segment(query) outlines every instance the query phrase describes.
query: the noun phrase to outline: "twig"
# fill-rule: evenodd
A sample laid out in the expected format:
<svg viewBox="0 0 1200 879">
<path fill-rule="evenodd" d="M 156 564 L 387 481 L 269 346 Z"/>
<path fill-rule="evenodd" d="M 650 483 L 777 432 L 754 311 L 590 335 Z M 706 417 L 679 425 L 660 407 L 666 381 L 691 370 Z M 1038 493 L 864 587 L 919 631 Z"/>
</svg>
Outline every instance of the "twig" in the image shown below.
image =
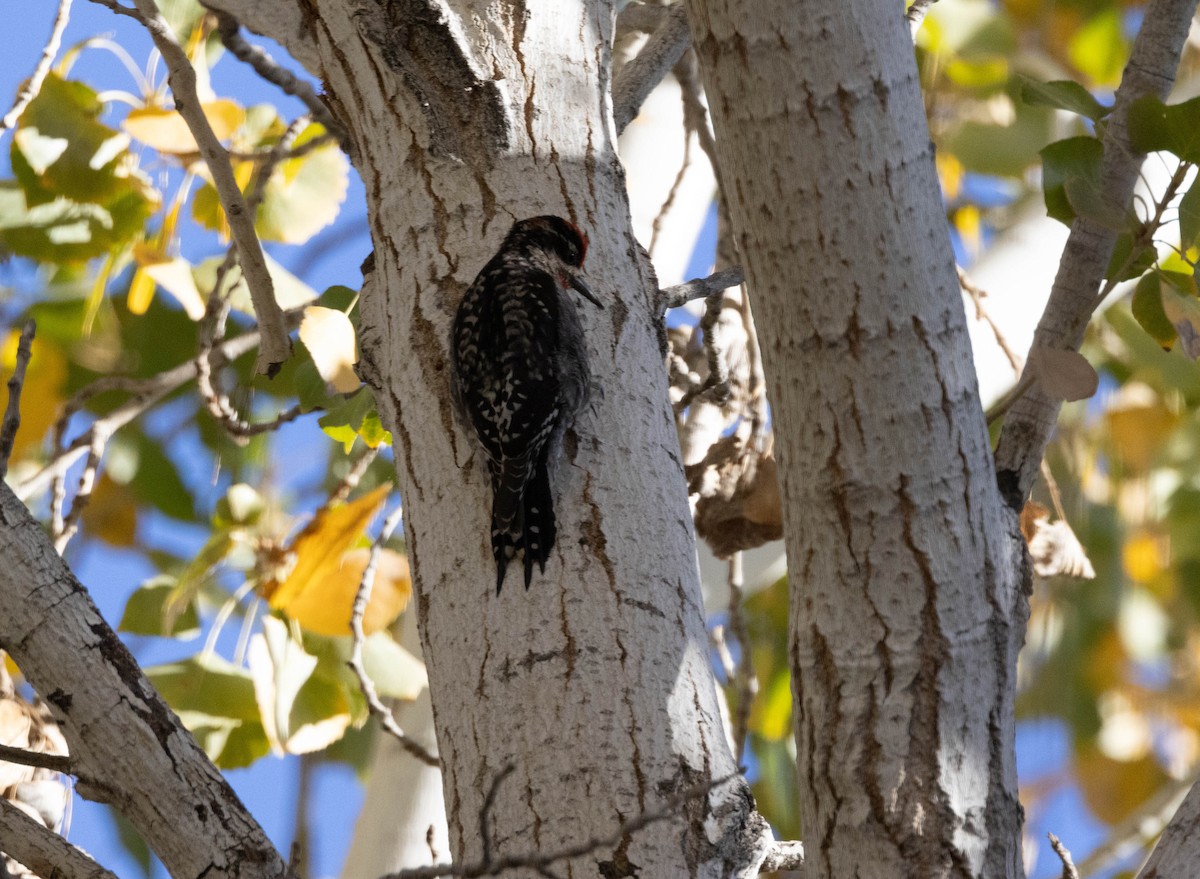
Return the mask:
<svg viewBox="0 0 1200 879">
<path fill-rule="evenodd" d="M 336 140 L 330 133 L 325 132 L 306 141 L 300 145 L 287 149 L 279 158 L 286 161 L 304 157 L 310 153 Z M 260 162 L 271 159 L 275 155 L 276 145 L 266 148 L 248 151 L 228 150 L 231 158 L 239 161 Z"/>
<path fill-rule="evenodd" d="M 0 121 L 0 134 L 12 128 L 30 103 L 37 95 L 61 44 L 61 39 L 69 20 L 72 0 L 59 0 L 58 8 L 51 32 L 32 74 L 18 91 L 11 108 Z"/>
<path fill-rule="evenodd" d="M 72 538 L 77 532 L 82 515 L 89 502 L 91 494 L 94 489 L 97 475 L 108 437 L 95 433 L 88 448 L 87 457 L 71 507 L 65 518 L 55 517 L 55 526 L 53 536 L 55 540 L 55 549 L 60 555 L 64 554 L 67 546 Z"/>
<path fill-rule="evenodd" d="M 67 447 L 60 450 L 42 469 L 13 488 L 16 495 L 24 501 L 48 487 L 53 479 L 60 476 L 89 451 L 95 437 L 100 436 L 105 443 L 116 432 L 192 379 L 197 376 L 197 365 L 194 359 L 149 379 L 132 380 L 125 384 L 106 379 L 97 380 L 108 389 L 132 390 L 134 397 L 95 421 Z M 260 342 L 260 333 L 255 330 L 222 343 L 214 352 L 214 357 L 222 363 L 230 362 L 253 350 Z M 287 314 L 289 325 L 297 324 L 300 316 L 298 310 Z M 73 400 L 87 398 L 84 389 Z"/>
<path fill-rule="evenodd" d="M 39 752 L 0 744 L 0 762 L 10 763 L 44 769 L 65 774 L 72 774 L 72 766 L 69 756 Z"/>
<path fill-rule="evenodd" d="M 661 26 L 669 10 L 667 6 L 655 5 L 643 2 L 630 2 L 618 13 L 616 25 L 619 32 L 636 31 L 646 33 L 651 33 Z"/>
<path fill-rule="evenodd" d="M 4 852 L 37 875 L 47 877 L 70 877 L 74 879 L 117 879 L 116 875 L 102 867 L 81 850 L 6 800 L 0 797 L 0 838 L 4 843 Z M 0 873 L 4 864 L 0 859 Z"/>
<path fill-rule="evenodd" d="M 1022 366 L 1020 358 L 1010 347 L 998 326 L 983 307 L 982 300 L 988 294 L 973 282 L 962 267 L 955 265 L 961 289 L 968 294 L 974 304 L 976 312 L 976 319 L 984 322 L 989 326 L 998 345 L 1008 360 L 1015 373 L 1020 373 Z"/>
<path fill-rule="evenodd" d="M 515 764 L 510 763 L 496 775 L 492 782 L 481 806 L 479 819 L 481 842 L 483 849 L 483 864 L 490 866 L 493 862 L 490 816 L 501 784 L 515 769 Z"/>
<path fill-rule="evenodd" d="M 915 40 L 920 28 L 929 9 L 938 0 L 915 0 L 907 11 L 905 17 L 909 24 L 912 37 Z"/>
<path fill-rule="evenodd" d="M 647 811 L 623 823 L 611 834 L 566 846 L 545 854 L 535 853 L 505 856 L 494 860 L 489 864 L 482 862 L 467 864 L 446 863 L 406 869 L 386 875 L 380 879 L 434 879 L 447 876 L 475 879 L 479 877 L 497 875 L 511 869 L 530 869 L 543 873 L 552 864 L 588 855 L 599 850 L 617 846 L 627 837 L 654 823 L 678 816 L 678 808 L 688 801 L 704 796 L 720 785 L 737 778 L 737 774 L 731 774 L 711 782 L 691 787 L 665 800 L 659 808 Z"/>
<path fill-rule="evenodd" d="M 681 165 L 666 197 L 652 223 L 651 237 L 647 250 L 649 254 L 653 256 L 666 216 L 673 206 L 691 164 L 691 140 L 690 133 L 685 128 L 684 135 L 684 144 Z"/>
<path fill-rule="evenodd" d="M 346 501 L 380 451 L 379 447 L 375 448 L 365 447 L 364 451 L 357 457 L 345 475 L 330 494 L 329 505 L 338 504 Z"/>
<path fill-rule="evenodd" d="M 664 21 L 653 33 L 640 53 L 622 68 L 613 85 L 613 113 L 618 135 L 635 118 L 642 104 L 651 92 L 678 61 L 689 45 L 691 39 L 685 3 L 677 3 L 671 7 Z"/>
<path fill-rule="evenodd" d="M 315 120 L 321 123 L 347 153 L 351 153 L 351 145 L 347 131 L 335 117 L 310 84 L 281 66 L 264 50 L 247 42 L 241 35 L 239 22 L 229 13 L 212 10 L 217 16 L 218 32 L 226 48 L 237 58 L 250 66 L 264 79 L 303 102 Z"/>
<path fill-rule="evenodd" d="M 260 242 L 254 230 L 253 217 L 238 185 L 227 153 L 212 129 L 202 109 L 196 89 L 196 71 L 152 0 L 133 0 L 140 21 L 147 30 L 168 68 L 168 78 L 178 111 L 187 124 L 209 169 L 213 184 L 225 212 L 247 286 L 250 292 L 262 336 L 255 370 L 259 373 L 274 376 L 290 354 L 291 346 L 282 310 L 275 297 L 273 282 L 268 271 Z M 114 9 L 120 5 L 93 0 Z"/>
<path fill-rule="evenodd" d="M 0 427 L 0 481 L 6 476 L 9 461 L 20 424 L 20 399 L 27 369 L 32 353 L 32 343 L 36 330 L 35 322 L 31 319 L 25 323 L 19 338 L 13 375 L 7 381 L 8 397 L 6 409 Z"/>
<path fill-rule="evenodd" d="M 380 532 L 374 542 L 353 603 L 351 616 L 352 648 L 348 664 L 358 680 L 360 688 L 368 704 L 370 713 L 378 719 L 383 729 L 395 737 L 406 752 L 427 765 L 434 767 L 440 767 L 440 760 L 404 732 L 388 709 L 380 699 L 365 669 L 363 661 L 363 647 L 365 639 L 362 623 L 373 585 L 384 544 L 398 525 L 402 516 L 403 506 L 398 506 L 385 519 Z"/>
<path fill-rule="evenodd" d="M 769 850 L 766 857 L 760 867 L 761 873 L 791 871 L 796 872 L 804 869 L 805 862 L 803 842 L 798 841 L 775 841 Z"/>
<path fill-rule="evenodd" d="M 1131 198 L 1143 157 L 1130 145 L 1126 119 L 1132 103 L 1144 96 L 1166 97 L 1174 80 L 1180 56 L 1196 7 L 1196 0 L 1151 0 L 1125 68 L 1105 134 L 1100 186 L 1109 204 L 1124 212 Z M 1096 305 L 1101 284 L 1117 238 L 1117 231 L 1086 217 L 1075 218 L 1047 304 L 1035 333 L 1033 347 L 1076 350 Z M 1003 427 L 995 454 L 997 478 L 1006 505 L 1019 511 L 1037 475 L 1046 444 L 1055 425 L 1062 401 L 1035 387 L 1014 403 Z"/>
<path fill-rule="evenodd" d="M 659 291 L 658 298 L 663 304 L 663 309 L 676 308 L 696 299 L 707 298 L 726 289 L 740 285 L 744 282 L 744 274 L 740 266 L 734 266 L 713 273 L 707 277 L 692 279 L 681 284 L 665 288 Z"/>
<path fill-rule="evenodd" d="M 1079 873 L 1075 866 L 1069 851 L 1056 835 L 1052 833 L 1047 834 L 1051 846 L 1062 862 L 1063 867 L 1061 875 L 1063 879 L 1079 879 Z"/>
<path fill-rule="evenodd" d="M 725 302 L 724 289 L 716 289 L 706 298 L 706 310 L 700 321 L 699 327 L 703 335 L 703 343 L 708 366 L 708 375 L 699 386 L 690 388 L 674 405 L 675 413 L 681 412 L 703 395 L 714 398 L 713 402 L 720 404 L 727 400 L 730 392 L 729 373 L 729 365 L 725 356 L 727 346 L 722 342 L 716 330 Z"/>
</svg>

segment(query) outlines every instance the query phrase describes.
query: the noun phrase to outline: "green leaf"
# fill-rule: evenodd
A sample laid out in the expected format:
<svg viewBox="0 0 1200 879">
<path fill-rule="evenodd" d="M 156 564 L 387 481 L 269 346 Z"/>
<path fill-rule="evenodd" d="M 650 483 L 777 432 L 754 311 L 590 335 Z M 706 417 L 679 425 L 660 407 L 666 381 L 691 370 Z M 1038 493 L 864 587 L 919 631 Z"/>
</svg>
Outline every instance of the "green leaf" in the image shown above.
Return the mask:
<svg viewBox="0 0 1200 879">
<path fill-rule="evenodd" d="M 1200 163 L 1200 97 L 1179 104 L 1167 106 L 1155 96 L 1144 96 L 1131 105 L 1127 122 L 1131 145 L 1139 152 L 1145 153 L 1162 150 L 1170 151 L 1182 160 L 1195 164 Z"/>
<path fill-rule="evenodd" d="M 268 752 L 269 746 L 255 699 L 253 682 L 248 671 L 215 655 L 202 654 L 182 661 L 146 669 L 149 679 L 218 766 L 225 769 L 244 767 Z"/>
<path fill-rule="evenodd" d="M 340 404 L 332 408 L 317 421 L 327 435 L 344 445 L 346 451 L 349 452 L 367 417 L 375 412 L 373 399 L 368 389 L 364 387 L 347 398 Z M 368 426 L 368 431 L 374 434 L 374 426 Z"/>
<path fill-rule="evenodd" d="M 385 631 L 380 631 L 365 639 L 363 646 L 363 666 L 381 696 L 409 700 L 415 699 L 428 684 L 428 680 L 424 664 L 398 643 Z"/>
<path fill-rule="evenodd" d="M 256 524 L 265 510 L 266 504 L 261 494 L 250 485 L 243 483 L 234 483 L 218 501 L 215 508 L 213 519 L 214 526 L 218 528 L 238 527 Z"/>
<path fill-rule="evenodd" d="M 1174 327 L 1164 311 L 1161 292 L 1161 281 L 1157 273 L 1148 273 L 1138 282 L 1133 295 L 1131 305 L 1133 316 L 1145 331 L 1164 348 L 1168 348 L 1175 342 L 1177 335 Z"/>
<path fill-rule="evenodd" d="M 945 149 L 959 159 L 967 170 L 1002 176 L 1020 177 L 1037 158 L 1039 148 L 1049 140 L 1051 123 L 1053 114 L 1041 107 L 1018 105 L 1015 121 L 1010 125 L 999 125 L 970 121 L 965 122 L 949 133 L 945 140 Z"/>
<path fill-rule="evenodd" d="M 292 360 L 295 361 L 294 386 L 302 411 L 309 412 L 318 409 L 324 409 L 334 405 L 342 399 L 340 395 L 330 395 L 328 386 L 318 371 L 310 353 L 301 341 L 297 340 L 294 344 Z"/>
<path fill-rule="evenodd" d="M 175 578 L 163 574 L 145 582 L 129 597 L 118 630 L 135 634 L 190 639 L 200 635 L 199 616 L 194 602 L 189 599 L 181 612 L 168 612 L 168 607 L 176 588 Z"/>
<path fill-rule="evenodd" d="M 35 204 L 30 202 L 26 193 L 13 181 L 0 181 L 0 246 L 12 253 L 46 263 L 88 260 L 102 255 L 130 241 L 141 232 L 154 207 L 153 201 L 137 193 L 126 193 L 106 204 L 83 202 L 61 197 Z"/>
<path fill-rule="evenodd" d="M 192 521 L 195 517 L 194 501 L 191 493 L 183 482 L 174 464 L 166 454 L 160 441 L 148 437 L 140 431 L 132 435 L 136 442 L 137 466 L 130 486 L 139 497 L 170 517 L 182 521 Z"/>
<path fill-rule="evenodd" d="M 1029 104 L 1046 105 L 1073 112 L 1092 120 L 1097 120 L 1108 114 L 1112 109 L 1102 105 L 1080 84 L 1071 80 L 1040 82 L 1024 76 L 1018 76 L 1021 98 Z"/>
<path fill-rule="evenodd" d="M 1105 279 L 1120 281 L 1129 280 L 1140 276 L 1155 263 L 1157 256 L 1154 248 L 1139 244 L 1137 254 L 1132 252 L 1135 245 L 1133 236 L 1126 232 L 1118 236 L 1114 246 L 1112 257 L 1104 275 Z"/>
<path fill-rule="evenodd" d="M 1178 207 L 1181 244 L 1181 248 L 1185 251 L 1194 247 L 1200 246 L 1200 183 L 1199 175 L 1181 199 Z"/>
<path fill-rule="evenodd" d="M 1051 143 L 1041 150 L 1044 196 L 1048 215 L 1069 226 L 1078 212 L 1071 199 L 1071 194 L 1089 209 L 1094 207 L 1088 193 L 1100 191 L 1100 172 L 1104 148 L 1095 137 L 1074 137 Z M 1067 182 L 1073 180 L 1078 181 L 1068 191 Z"/>
<path fill-rule="evenodd" d="M 1171 285 L 1162 287 L 1162 306 L 1165 314 L 1178 335 L 1181 349 L 1190 359 L 1195 360 L 1200 356 L 1200 301 L 1191 296 L 1180 295 Z"/>
</svg>

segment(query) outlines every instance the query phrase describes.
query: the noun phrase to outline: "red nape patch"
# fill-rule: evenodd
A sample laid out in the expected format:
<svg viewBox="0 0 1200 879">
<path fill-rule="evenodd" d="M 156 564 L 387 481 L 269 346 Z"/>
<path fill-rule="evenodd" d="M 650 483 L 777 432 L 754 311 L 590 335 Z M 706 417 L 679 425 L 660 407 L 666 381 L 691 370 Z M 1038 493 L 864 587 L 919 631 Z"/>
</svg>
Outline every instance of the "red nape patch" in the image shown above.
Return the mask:
<svg viewBox="0 0 1200 879">
<path fill-rule="evenodd" d="M 589 244 L 589 240 L 586 234 L 573 223 L 567 220 L 563 220 L 569 227 L 577 233 L 582 243 L 582 248 L 580 258 L 580 266 L 585 260 Z"/>
</svg>

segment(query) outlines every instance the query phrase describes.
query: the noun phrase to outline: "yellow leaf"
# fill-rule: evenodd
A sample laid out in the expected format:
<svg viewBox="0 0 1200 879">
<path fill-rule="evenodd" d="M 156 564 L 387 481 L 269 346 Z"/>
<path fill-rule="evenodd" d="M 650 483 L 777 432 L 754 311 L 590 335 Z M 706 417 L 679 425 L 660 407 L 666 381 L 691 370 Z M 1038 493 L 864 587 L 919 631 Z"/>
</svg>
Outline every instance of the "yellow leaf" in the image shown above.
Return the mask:
<svg viewBox="0 0 1200 879">
<path fill-rule="evenodd" d="M 152 300 L 155 289 L 154 279 L 143 269 L 139 268 L 135 271 L 127 297 L 127 306 L 130 312 L 135 315 L 141 315 L 146 312 Z"/>
<path fill-rule="evenodd" d="M 137 525 L 137 503 L 129 489 L 116 483 L 106 474 L 102 474 L 96 484 L 82 515 L 83 525 L 90 536 L 98 538 L 113 546 L 126 547 L 134 545 Z"/>
<path fill-rule="evenodd" d="M 141 108 L 130 111 L 123 126 L 131 136 L 162 153 L 184 155 L 198 152 L 198 147 L 185 121 L 174 109 L 160 108 Z M 227 140 L 244 121 L 245 111 L 238 103 L 229 99 L 219 99 L 202 103 L 205 115 L 219 140 Z"/>
<path fill-rule="evenodd" d="M 945 200 L 949 202 L 955 201 L 961 192 L 965 171 L 961 162 L 950 153 L 940 152 L 936 155 L 935 162 L 942 187 Z"/>
<path fill-rule="evenodd" d="M 157 284 L 178 301 L 191 320 L 199 320 L 205 314 L 205 303 L 196 285 L 190 262 L 180 257 L 171 258 L 157 248 L 147 244 L 136 244 L 133 249 L 134 257 L 139 267 L 130 291 L 130 310 L 133 311 L 133 288 L 139 276 L 149 279 L 150 285 Z"/>
<path fill-rule="evenodd" d="M 265 590 L 272 608 L 286 610 L 301 594 L 311 588 L 319 591 L 326 579 L 336 577 L 342 565 L 343 556 L 350 550 L 378 511 L 392 487 L 387 483 L 355 501 L 333 509 L 323 509 L 296 537 L 289 548 L 296 561 L 282 584 L 273 580 L 266 585 Z"/>
<path fill-rule="evenodd" d="M 1154 533 L 1143 530 L 1134 534 L 1122 547 L 1122 565 L 1127 575 L 1136 582 L 1146 584 L 1155 578 L 1163 569 L 1166 561 L 1162 539 Z"/>
<path fill-rule="evenodd" d="M 1097 746 L 1084 746 L 1074 758 L 1073 772 L 1088 806 L 1094 815 L 1111 826 L 1121 821 L 1130 815 L 1153 794 L 1159 791 L 1168 778 L 1151 753 L 1135 760 L 1121 761 L 1110 759 Z"/>
<path fill-rule="evenodd" d="M 370 549 L 360 548 L 344 553 L 338 568 L 294 597 L 282 610 L 309 632 L 333 637 L 349 635 L 352 605 L 370 555 Z M 409 565 L 406 556 L 385 548 L 381 553 L 370 597 L 363 619 L 364 634 L 368 636 L 385 628 L 403 611 L 411 596 L 412 587 Z"/>
<path fill-rule="evenodd" d="M 1152 389 L 1137 383 L 1129 383 L 1117 394 L 1104 414 L 1104 422 L 1116 456 L 1131 473 L 1146 473 L 1150 468 L 1160 451 L 1172 435 L 1180 418 L 1166 406 Z"/>
<path fill-rule="evenodd" d="M 20 459 L 25 451 L 39 446 L 56 420 L 62 400 L 61 392 L 67 379 L 67 362 L 61 350 L 51 342 L 35 336 L 32 346 L 32 355 L 28 365 L 20 403 L 21 424 L 16 436 L 12 456 L 14 462 Z M 20 329 L 11 330 L 0 349 L 0 385 L 5 386 L 15 368 Z"/>
<path fill-rule="evenodd" d="M 299 331 L 299 337 L 309 351 L 319 374 L 323 380 L 339 393 L 349 393 L 357 390 L 361 382 L 353 370 L 358 358 L 354 328 L 347 316 L 341 311 L 320 306 L 307 306 Z"/>
</svg>

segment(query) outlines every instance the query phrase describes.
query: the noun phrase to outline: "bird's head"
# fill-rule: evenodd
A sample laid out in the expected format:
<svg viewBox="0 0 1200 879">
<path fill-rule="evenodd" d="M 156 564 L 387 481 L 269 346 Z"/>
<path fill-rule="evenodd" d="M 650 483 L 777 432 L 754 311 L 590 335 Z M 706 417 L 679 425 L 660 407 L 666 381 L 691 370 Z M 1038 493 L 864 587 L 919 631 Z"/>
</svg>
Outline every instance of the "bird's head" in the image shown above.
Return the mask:
<svg viewBox="0 0 1200 879">
<path fill-rule="evenodd" d="M 588 245 L 588 238 L 579 228 L 569 221 L 555 215 L 545 215 L 516 221 L 509 234 L 509 240 L 520 240 L 538 248 L 563 265 L 562 280 L 594 304 L 603 309 L 602 304 L 578 275 L 586 256 Z"/>
</svg>

